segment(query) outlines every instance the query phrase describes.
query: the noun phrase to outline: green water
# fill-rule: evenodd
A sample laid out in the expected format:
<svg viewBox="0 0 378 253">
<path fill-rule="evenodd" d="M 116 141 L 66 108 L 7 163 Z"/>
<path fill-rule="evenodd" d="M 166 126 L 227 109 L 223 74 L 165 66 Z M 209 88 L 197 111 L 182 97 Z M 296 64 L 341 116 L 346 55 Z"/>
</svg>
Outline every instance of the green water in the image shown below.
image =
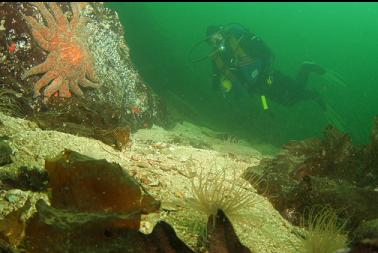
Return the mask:
<svg viewBox="0 0 378 253">
<path fill-rule="evenodd" d="M 341 121 L 345 132 L 349 133 L 355 143 L 367 143 L 373 119 L 377 113 L 378 77 L 378 3 L 107 3 L 107 6 L 117 11 L 124 26 L 126 39 L 131 51 L 132 59 L 143 78 L 164 100 L 174 101 L 186 104 L 189 109 L 181 111 L 184 119 L 247 139 L 254 143 L 267 143 L 279 146 L 289 140 L 320 136 L 325 126 L 337 118 Z M 322 112 L 317 104 L 311 101 L 305 101 L 291 107 L 286 107 L 270 102 L 272 113 L 266 113 L 261 108 L 261 103 L 258 97 L 245 96 L 237 101 L 228 101 L 211 89 L 211 62 L 207 60 L 193 64 L 188 61 L 188 53 L 194 44 L 204 38 L 207 26 L 213 24 L 226 24 L 233 22 L 241 23 L 260 36 L 268 45 L 276 56 L 275 68 L 294 77 L 300 65 L 305 60 L 313 60 L 327 69 L 337 73 L 345 81 L 345 87 L 324 77 L 312 76 L 308 85 L 319 91 L 336 115 L 328 116 Z M 196 52 L 196 56 L 205 55 L 207 51 L 200 46 Z"/>
</svg>

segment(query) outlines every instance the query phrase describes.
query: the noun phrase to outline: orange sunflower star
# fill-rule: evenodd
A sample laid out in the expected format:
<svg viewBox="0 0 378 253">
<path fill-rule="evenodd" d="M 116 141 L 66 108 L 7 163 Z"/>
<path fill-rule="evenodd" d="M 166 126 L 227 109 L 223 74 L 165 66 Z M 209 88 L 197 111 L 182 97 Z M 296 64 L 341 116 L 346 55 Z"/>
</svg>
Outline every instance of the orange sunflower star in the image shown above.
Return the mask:
<svg viewBox="0 0 378 253">
<path fill-rule="evenodd" d="M 83 96 L 83 92 L 79 86 L 97 88 L 100 86 L 97 82 L 97 77 L 93 65 L 93 61 L 88 49 L 84 42 L 83 29 L 86 23 L 86 18 L 80 15 L 80 7 L 79 3 L 71 3 L 72 17 L 71 21 L 68 21 L 64 14 L 57 4 L 53 2 L 48 3 L 49 10 L 43 2 L 33 3 L 47 23 L 47 26 L 41 24 L 34 18 L 30 16 L 25 16 L 26 22 L 30 25 L 33 37 L 41 48 L 49 52 L 46 60 L 42 63 L 29 69 L 22 77 L 24 79 L 32 75 L 44 73 L 44 75 L 38 80 L 34 86 L 34 97 L 40 96 L 40 90 L 47 85 L 42 94 L 47 98 L 57 92 L 60 97 L 71 97 L 71 92 L 79 96 Z"/>
</svg>

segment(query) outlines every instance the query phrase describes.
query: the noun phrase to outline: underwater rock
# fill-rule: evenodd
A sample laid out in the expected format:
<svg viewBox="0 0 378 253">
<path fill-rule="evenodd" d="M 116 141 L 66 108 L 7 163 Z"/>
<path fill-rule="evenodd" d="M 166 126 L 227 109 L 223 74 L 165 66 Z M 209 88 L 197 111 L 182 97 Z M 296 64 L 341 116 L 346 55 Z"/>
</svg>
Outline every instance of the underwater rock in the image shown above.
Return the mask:
<svg viewBox="0 0 378 253">
<path fill-rule="evenodd" d="M 11 246 L 4 242 L 0 240 L 0 253 L 18 253 L 18 251 L 17 251 L 11 247 Z"/>
<path fill-rule="evenodd" d="M 0 2 L 0 79 L 1 83 L 0 92 L 0 110 L 19 116 L 25 116 L 40 123 L 46 128 L 55 129 L 65 123 L 73 123 L 87 127 L 112 131 L 114 127 L 129 127 L 136 129 L 154 124 L 162 124 L 166 121 L 163 107 L 156 95 L 142 79 L 131 61 L 129 49 L 125 41 L 123 28 L 119 20 L 117 13 L 105 7 L 103 3 L 83 3 L 71 5 L 70 3 L 42 4 Z M 77 83 L 63 83 L 59 90 L 56 81 L 50 84 L 45 80 L 38 86 L 42 95 L 33 99 L 36 90 L 33 86 L 40 80 L 43 73 L 35 70 L 28 72 L 29 77 L 23 79 L 28 70 L 46 61 L 51 51 L 56 50 L 50 47 L 42 48 L 41 41 L 36 35 L 41 31 L 51 35 L 56 34 L 49 23 L 45 19 L 48 15 L 57 18 L 64 32 L 70 28 L 65 28 L 64 23 L 75 22 L 75 18 L 88 21 L 81 24 L 80 31 L 75 33 L 74 39 L 83 41 L 79 44 L 84 46 L 88 52 L 82 51 L 79 46 L 72 45 L 68 48 L 69 52 L 63 52 L 68 64 L 59 66 L 50 56 L 49 66 L 55 66 L 58 71 L 79 71 L 80 66 L 74 66 L 76 58 L 71 60 L 72 55 L 84 54 L 92 57 L 91 65 L 93 69 L 87 73 L 87 77 L 92 72 L 96 74 L 98 83 L 101 87 L 80 89 Z M 80 129 L 68 128 L 69 133 L 80 134 Z M 61 88 L 68 87 L 71 91 Z M 91 137 L 97 138 L 94 133 Z M 70 94 L 70 91 L 77 94 Z"/>
<path fill-rule="evenodd" d="M 362 179 L 364 179 L 363 183 L 366 184 L 373 184 L 378 185 L 378 117 L 377 115 L 374 119 L 374 123 L 371 131 L 370 138 L 370 142 L 367 146 L 363 151 L 363 161 L 364 159 L 366 165 L 364 169 L 364 172 L 366 176 Z"/>
<path fill-rule="evenodd" d="M 306 208 L 310 208 L 315 205 L 327 205 L 339 210 L 346 210 L 346 215 L 349 220 L 349 228 L 354 228 L 366 218 L 371 219 L 378 217 L 378 207 L 375 200 L 378 196 L 376 191 L 378 174 L 376 170 L 378 163 L 377 155 L 378 151 L 378 119 L 372 130 L 371 144 L 364 146 L 357 146 L 352 143 L 348 135 L 340 132 L 335 127 L 329 126 L 325 129 L 323 139 L 313 139 L 289 142 L 276 157 L 263 159 L 258 166 L 248 168 L 244 174 L 244 178 L 254 177 L 258 171 L 262 172 L 261 180 L 256 187 L 259 193 L 265 193 L 276 209 L 280 211 L 283 216 L 295 224 L 299 222 L 302 214 Z"/>
<path fill-rule="evenodd" d="M 121 235 L 116 226 L 120 221 L 124 220 L 135 219 L 134 214 L 120 214 L 108 213 L 104 211 L 100 212 L 81 212 L 74 210 L 59 209 L 48 206 L 43 200 L 39 200 L 36 204 L 37 212 L 28 222 L 25 233 L 25 239 L 21 245 L 31 253 L 36 252 L 56 252 L 54 253 L 64 252 L 122 252 L 117 250 L 130 248 L 135 250 L 142 247 L 138 241 L 138 231 L 131 229 L 123 228 Z M 144 252 L 140 250 L 134 252 Z"/>
<path fill-rule="evenodd" d="M 13 152 L 11 148 L 7 142 L 0 140 L 0 166 L 3 166 L 12 163 L 12 161 L 11 156 Z"/>
<path fill-rule="evenodd" d="M 103 131 L 105 130 L 96 131 L 98 136 L 98 139 L 102 140 L 103 142 L 114 147 L 119 150 L 122 150 L 127 147 L 131 144 L 131 129 L 128 127 L 117 127 L 110 131 Z"/>
<path fill-rule="evenodd" d="M 332 180 L 328 178 L 320 177 L 306 177 L 293 192 L 292 202 L 288 205 L 297 210 L 304 210 L 308 207 L 315 206 L 328 206 L 336 210 L 341 210 L 339 215 L 344 217 L 348 222 L 349 229 L 355 229 L 362 221 L 378 218 L 378 200 L 378 192 L 373 189 L 359 187 L 344 180 Z"/>
<path fill-rule="evenodd" d="M 61 122 L 62 118 L 51 119 L 49 115 L 39 115 L 35 120 L 40 128 L 44 130 L 52 129 L 63 132 L 68 133 L 74 133 L 78 135 L 90 138 L 94 138 L 101 141 L 106 144 L 112 146 L 120 151 L 131 144 L 131 131 L 130 127 L 126 126 L 120 127 L 110 127 L 105 130 L 101 128 L 97 127 L 91 127 L 80 124 L 69 122 L 69 119 L 65 119 L 63 123 Z M 111 125 L 110 120 L 108 125 Z"/>
<path fill-rule="evenodd" d="M 78 252 L 87 253 L 91 252 L 104 253 L 114 252 L 133 253 L 159 253 L 163 252 L 178 253 L 194 253 L 176 234 L 174 230 L 168 223 L 161 221 L 157 223 L 150 234 L 144 234 L 134 228 L 123 225 L 128 221 L 133 221 L 139 218 L 140 211 L 128 212 L 115 212 L 106 210 L 88 211 L 82 211 L 75 208 L 56 208 L 48 205 L 43 199 L 36 201 L 36 211 L 30 219 L 26 222 L 22 215 L 31 207 L 28 199 L 24 206 L 6 216 L 0 223 L 0 249 L 4 248 L 5 252 L 17 252 L 16 249 L 21 249 L 30 253 L 52 252 L 57 253 L 74 253 Z M 208 220 L 209 238 L 210 238 L 209 253 L 252 253 L 249 249 L 242 245 L 236 235 L 232 225 L 223 212 L 219 210 L 214 220 L 211 215 Z"/>
<path fill-rule="evenodd" d="M 335 128 L 331 126 L 327 126 L 324 132 L 324 138 L 321 140 L 310 140 L 299 142 L 292 142 L 283 147 L 288 151 L 289 162 L 300 161 L 300 163 L 294 166 L 294 170 L 290 172 L 292 177 L 293 178 L 300 181 L 305 176 L 325 176 L 333 178 L 343 178 L 351 181 L 359 178 L 361 173 L 358 169 L 360 165 L 360 160 L 356 159 L 360 151 L 353 145 L 348 135 L 340 132 Z"/>
<path fill-rule="evenodd" d="M 27 167 L 23 166 L 21 168 L 20 166 L 17 182 L 19 182 L 18 187 L 15 187 L 22 190 L 31 191 L 39 191 L 37 192 L 45 191 L 47 190 L 48 182 L 48 176 L 46 171 L 36 168 L 28 169 Z"/>
<path fill-rule="evenodd" d="M 160 206 L 160 202 L 156 200 L 151 196 L 124 170 L 117 164 L 109 163 L 105 160 L 97 160 L 66 149 L 61 155 L 54 159 L 46 160 L 45 164 L 45 168 L 48 172 L 49 182 L 51 189 L 51 205 L 55 208 L 69 209 L 86 212 L 96 212 L 129 213 L 138 212 L 135 219 L 127 220 L 123 225 L 129 228 L 139 230 L 140 218 L 141 214 L 147 214 L 159 210 Z"/>
<path fill-rule="evenodd" d="M 288 150 L 284 150 L 274 158 L 265 158 L 260 161 L 259 165 L 247 168 L 243 174 L 243 178 L 250 182 L 256 189 L 259 194 L 266 195 L 275 208 L 283 213 L 290 205 L 292 196 L 293 196 L 292 192 L 297 186 L 300 183 L 292 178 L 293 171 L 303 162 L 302 156 L 297 159 L 291 159 L 291 157 L 287 155 Z M 306 142 L 301 142 L 297 145 L 307 147 Z M 262 174 L 259 174 L 255 171 L 262 171 Z M 256 183 L 255 177 L 260 179 Z M 273 198 L 270 196 L 278 196 Z"/>
<path fill-rule="evenodd" d="M 354 181 L 361 179 L 362 171 L 359 169 L 363 167 L 361 157 L 361 150 L 353 146 L 348 135 L 340 133 L 336 128 L 329 126 L 324 130 L 324 137 L 322 140 L 312 139 L 301 141 L 292 141 L 285 145 L 280 153 L 274 158 L 263 159 L 258 167 L 266 174 L 274 173 L 275 174 L 280 174 L 288 180 L 294 180 L 299 182 L 306 176 L 325 176 L 333 178 L 342 178 L 350 181 Z M 250 168 L 251 172 L 257 168 Z M 246 177 L 248 172 L 247 170 Z"/>
<path fill-rule="evenodd" d="M 121 219 L 133 219 L 133 214 L 115 214 L 104 212 L 80 212 L 72 210 L 57 209 L 47 205 L 43 200 L 39 200 L 36 205 L 37 212 L 29 221 L 25 233 L 25 239 L 21 245 L 31 253 L 49 252 L 60 253 L 80 252 L 84 253 L 89 252 L 97 252 L 154 253 L 168 252 L 173 253 L 195 253 L 181 240 L 177 236 L 173 228 L 167 223 L 163 221 L 159 221 L 155 226 L 151 234 L 144 234 L 138 231 L 124 227 L 120 227 L 114 226 L 114 222 Z M 213 217 L 209 217 L 210 244 L 209 253 L 252 253 L 249 249 L 242 245 L 236 235 L 232 225 L 222 211 L 219 211 L 213 224 Z"/>
<path fill-rule="evenodd" d="M 355 244 L 350 251 L 344 252 L 347 253 L 378 253 L 378 240 L 377 238 L 375 239 L 365 239 Z"/>
<path fill-rule="evenodd" d="M 149 242 L 149 250 L 145 251 L 148 252 L 154 253 L 153 252 L 159 253 L 160 252 L 185 253 L 194 253 L 185 243 L 178 238 L 173 228 L 167 223 L 163 221 L 159 221 L 155 226 L 151 234 L 146 236 L 146 237 Z"/>
<path fill-rule="evenodd" d="M 207 227 L 208 234 L 210 239 L 209 240 L 209 253 L 253 253 L 249 249 L 242 244 L 236 234 L 232 225 L 230 221 L 227 217 L 222 210 L 218 210 L 215 218 L 211 215 L 208 220 Z"/>
<path fill-rule="evenodd" d="M 22 165 L 18 170 L 16 175 L 2 175 L 0 178 L 0 182 L 2 182 L 4 188 L 13 188 L 20 189 L 26 191 L 46 191 L 48 184 L 48 176 L 46 171 L 41 169 L 35 168 L 30 169 Z"/>
<path fill-rule="evenodd" d="M 49 252 L 60 253 L 80 252 L 85 253 L 93 252 L 104 253 L 113 252 L 136 253 L 158 253 L 162 252 L 183 253 L 194 253 L 179 239 L 171 226 L 163 221 L 159 222 L 154 228 L 151 234 L 147 235 L 133 229 L 114 226 L 116 221 L 122 219 L 133 219 L 133 214 L 115 214 L 104 212 L 78 212 L 74 210 L 68 210 L 58 209 L 48 206 L 43 200 L 39 200 L 36 205 L 37 212 L 28 223 L 25 234 L 25 239 L 22 244 L 22 247 L 27 249 L 31 253 Z"/>
<path fill-rule="evenodd" d="M 22 207 L 10 213 L 1 220 L 0 221 L 0 240 L 5 242 L 11 247 L 16 247 L 20 244 L 24 237 L 24 232 L 26 224 L 26 220 L 23 216 L 27 210 L 29 210 L 31 206 L 29 198 Z"/>
<path fill-rule="evenodd" d="M 354 241 L 361 241 L 364 239 L 371 239 L 378 238 L 378 217 L 377 219 L 366 221 L 361 223 L 358 227 L 354 232 Z"/>
</svg>

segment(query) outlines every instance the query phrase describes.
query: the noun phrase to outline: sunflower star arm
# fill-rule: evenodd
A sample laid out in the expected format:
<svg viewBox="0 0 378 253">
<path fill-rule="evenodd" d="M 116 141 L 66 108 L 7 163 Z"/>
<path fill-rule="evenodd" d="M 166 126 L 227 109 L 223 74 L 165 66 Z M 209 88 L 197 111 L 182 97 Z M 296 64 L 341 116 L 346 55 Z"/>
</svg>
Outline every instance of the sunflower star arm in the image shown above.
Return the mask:
<svg viewBox="0 0 378 253">
<path fill-rule="evenodd" d="M 61 86 L 59 90 L 59 96 L 61 97 L 68 98 L 72 96 L 69 90 L 68 81 L 66 80 L 65 79 Z"/>
<path fill-rule="evenodd" d="M 42 77 L 34 86 L 34 98 L 39 96 L 40 94 L 40 89 L 49 84 L 52 80 L 56 79 L 59 75 L 57 72 L 53 71 L 50 71 L 48 72 L 42 76 Z"/>
<path fill-rule="evenodd" d="M 37 42 L 39 46 L 43 49 L 47 51 L 51 51 L 50 50 L 49 42 L 47 40 L 48 37 L 49 39 L 51 35 L 48 29 L 48 28 L 43 25 L 40 24 L 37 20 L 32 17 L 28 16 L 24 16 L 25 19 L 27 24 L 30 25 L 32 32 L 32 34 L 34 38 Z"/>
<path fill-rule="evenodd" d="M 82 15 L 81 16 L 80 14 L 79 19 L 75 28 L 76 31 L 80 33 L 85 33 L 88 32 L 84 29 L 86 24 L 88 23 L 88 18 Z"/>
<path fill-rule="evenodd" d="M 92 63 L 93 61 L 92 57 L 90 56 L 88 56 L 90 59 L 88 63 L 86 65 L 86 75 L 88 78 L 89 79 L 94 82 L 99 82 L 99 80 L 95 70 Z"/>
<path fill-rule="evenodd" d="M 84 94 L 80 88 L 77 81 L 75 80 L 76 81 L 72 81 L 69 83 L 69 87 L 72 92 L 76 95 L 82 97 Z"/>
<path fill-rule="evenodd" d="M 84 87 L 86 87 L 99 88 L 100 86 L 100 84 L 96 83 L 93 82 L 84 77 L 84 79 L 83 77 L 80 81 L 80 85 Z"/>
<path fill-rule="evenodd" d="M 59 27 L 63 29 L 63 30 L 67 30 L 68 26 L 68 22 L 67 19 L 62 11 L 59 7 L 56 2 L 50 2 L 48 3 L 50 8 L 53 12 L 57 23 Z"/>
<path fill-rule="evenodd" d="M 45 97 L 49 97 L 57 91 L 59 90 L 64 80 L 62 76 L 58 76 L 57 78 L 53 80 L 51 84 L 44 90 L 44 95 Z"/>
<path fill-rule="evenodd" d="M 38 65 L 31 68 L 23 74 L 21 78 L 23 80 L 32 75 L 48 72 L 50 69 L 51 71 L 52 66 L 54 66 L 54 63 L 56 59 L 55 55 L 51 54 L 47 57 L 46 61 Z"/>
<path fill-rule="evenodd" d="M 72 18 L 70 23 L 71 27 L 71 30 L 76 30 L 76 29 L 78 26 L 80 18 L 80 7 L 79 3 L 75 2 L 71 2 Z"/>
<path fill-rule="evenodd" d="M 33 2 L 32 5 L 36 7 L 42 15 L 43 17 L 47 22 L 47 26 L 52 29 L 53 29 L 57 28 L 57 24 L 53 16 L 48 10 L 43 2 Z"/>
</svg>

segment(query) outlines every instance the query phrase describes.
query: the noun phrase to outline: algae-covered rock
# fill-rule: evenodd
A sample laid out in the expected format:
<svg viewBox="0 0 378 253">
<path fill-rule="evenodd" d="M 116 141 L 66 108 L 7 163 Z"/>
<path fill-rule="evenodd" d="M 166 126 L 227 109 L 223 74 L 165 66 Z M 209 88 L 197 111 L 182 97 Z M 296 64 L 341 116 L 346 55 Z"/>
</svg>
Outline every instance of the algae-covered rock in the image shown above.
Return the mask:
<svg viewBox="0 0 378 253">
<path fill-rule="evenodd" d="M 360 241 L 354 245 L 350 251 L 344 252 L 347 253 L 377 253 L 378 251 L 378 238 L 374 238 L 376 239 L 365 239 Z M 342 251 L 341 253 L 343 253 Z"/>
<path fill-rule="evenodd" d="M 361 241 L 364 239 L 371 239 L 378 238 L 378 219 L 374 219 L 372 220 L 368 220 L 364 222 L 361 223 L 355 231 L 354 234 L 354 241 Z"/>
<path fill-rule="evenodd" d="M 43 200 L 39 200 L 36 205 L 37 207 L 37 213 L 29 221 L 25 233 L 25 238 L 22 245 L 25 248 L 31 253 L 44 252 L 53 252 L 57 253 L 64 252 L 114 252 L 137 253 L 159 253 L 163 252 L 178 253 L 195 253 L 185 243 L 178 238 L 173 228 L 167 223 L 163 221 L 159 221 L 155 226 L 151 234 L 145 235 L 138 231 L 123 227 L 117 227 L 110 224 L 114 224 L 121 219 L 133 219 L 133 214 L 115 214 L 103 212 L 80 212 L 73 210 L 56 209 L 47 205 Z M 209 253 L 251 253 L 251 251 L 240 242 L 229 220 L 222 211 L 218 211 L 215 219 L 211 216 L 208 221 L 209 239 Z"/>
<path fill-rule="evenodd" d="M 343 212 L 348 221 L 349 228 L 354 229 L 362 220 L 378 218 L 378 208 L 377 201 L 378 197 L 376 189 L 378 182 L 377 160 L 378 148 L 377 142 L 378 138 L 378 119 L 376 118 L 372 131 L 370 144 L 363 146 L 354 145 L 348 135 L 331 126 L 326 127 L 323 139 L 312 139 L 301 141 L 293 141 L 284 146 L 283 150 L 276 157 L 263 159 L 258 166 L 251 167 L 244 173 L 245 178 L 255 175 L 257 170 L 261 172 L 261 179 L 257 187 L 260 192 L 265 192 L 273 204 L 281 213 L 281 214 L 296 224 L 307 208 L 326 205 Z"/>
<path fill-rule="evenodd" d="M 116 127 L 131 127 L 132 129 L 149 127 L 154 123 L 162 123 L 164 118 L 163 109 L 157 96 L 141 78 L 130 59 L 130 51 L 125 40 L 123 28 L 116 12 L 104 7 L 103 3 L 84 3 L 76 4 L 64 3 L 43 4 L 0 2 L 0 80 L 2 84 L 0 91 L 0 110 L 19 116 L 27 116 L 36 121 L 45 128 L 58 129 L 62 131 L 100 138 L 93 130 L 98 129 L 112 130 Z M 70 72 L 85 74 L 86 78 L 95 77 L 92 84 L 86 81 L 84 83 L 76 82 Z M 41 82 L 42 75 L 47 75 L 45 69 L 49 69 L 66 78 L 59 84 L 57 80 L 46 76 Z M 45 62 L 47 67 L 41 70 L 34 68 Z M 61 54 L 65 60 L 64 65 L 59 57 L 53 57 L 56 53 Z M 75 17 L 79 22 L 80 29 L 74 29 Z M 57 45 L 49 42 L 49 37 L 55 37 L 54 42 L 59 41 Z M 65 41 L 64 35 L 72 36 L 72 40 Z M 83 65 L 86 65 L 86 72 L 80 71 Z M 58 20 L 56 25 L 49 17 Z M 59 24 L 60 33 L 55 32 Z M 40 43 L 44 39 L 47 45 Z M 63 25 L 69 21 L 70 26 Z"/>
<path fill-rule="evenodd" d="M 10 189 L 14 188 L 19 189 L 26 191 L 30 190 L 31 191 L 39 191 L 39 192 L 47 190 L 48 179 L 46 171 L 35 167 L 30 169 L 25 166 L 21 166 L 16 173 L 5 173 L 0 176 L 0 181 L 3 185 L 3 188 Z"/>
<path fill-rule="evenodd" d="M 179 239 L 171 226 L 164 222 L 159 222 L 154 228 L 151 234 L 146 235 L 136 230 L 123 227 L 113 226 L 120 220 L 134 219 L 133 214 L 116 214 L 104 212 L 80 212 L 73 210 L 56 209 L 47 205 L 43 200 L 37 201 L 37 213 L 29 220 L 25 233 L 25 238 L 21 246 L 27 249 L 27 252 L 34 253 L 46 252 L 63 253 L 73 253 L 78 252 L 87 253 L 91 252 L 104 253 L 114 252 L 131 253 L 158 253 L 162 252 L 183 253 L 195 253 Z"/>
<path fill-rule="evenodd" d="M 12 150 L 8 143 L 4 141 L 0 140 L 0 166 L 3 166 L 12 163 L 11 154 L 12 156 Z"/>
<path fill-rule="evenodd" d="M 139 229 L 141 214 L 145 214 L 156 211 L 160 208 L 160 202 L 156 200 L 144 191 L 138 183 L 120 166 L 114 163 L 108 163 L 105 159 L 98 160 L 85 156 L 73 151 L 65 150 L 61 155 L 54 159 L 46 160 L 45 167 L 48 173 L 49 180 L 49 184 L 51 188 L 51 205 L 56 208 L 70 209 L 87 212 L 96 212 L 100 211 L 104 212 L 121 213 L 137 213 L 134 219 L 127 220 L 124 225 L 130 228 Z"/>
<path fill-rule="evenodd" d="M 156 223 L 165 225 L 155 226 L 157 235 L 147 240 L 151 249 L 141 253 L 158 253 L 165 252 L 184 253 L 177 240 L 177 236 L 195 250 L 197 236 L 185 227 L 181 226 L 178 220 L 184 222 L 190 217 L 196 217 L 194 212 L 181 208 L 175 204 L 178 198 L 186 197 L 191 188 L 191 178 L 204 168 L 207 173 L 213 171 L 209 165 L 216 161 L 219 166 L 214 167 L 215 171 L 222 171 L 225 166 L 232 166 L 237 174 L 241 173 L 245 168 L 258 163 L 260 156 L 253 156 L 258 152 L 251 148 L 250 159 L 234 159 L 213 150 L 196 149 L 188 145 L 172 144 L 174 136 L 198 136 L 207 142 L 212 143 L 205 135 L 198 135 L 204 128 L 192 125 L 189 131 L 185 131 L 188 127 L 168 131 L 156 126 L 151 129 L 142 129 L 132 135 L 133 139 L 132 147 L 127 152 L 115 150 L 107 145 L 91 138 L 85 138 L 55 131 L 47 131 L 39 129 L 34 123 L 24 119 L 9 117 L 0 112 L 0 117 L 5 127 L 0 128 L 1 135 L 8 135 L 12 142 L 12 148 L 16 151 L 11 169 L 17 170 L 22 166 L 27 166 L 30 171 L 34 166 L 40 170 L 44 168 L 45 157 L 55 157 L 67 148 L 83 154 L 88 158 L 102 159 L 119 164 L 131 174 L 152 194 L 173 208 L 161 209 L 160 213 L 142 216 L 141 231 L 146 234 L 150 233 Z M 258 201 L 254 207 L 246 211 L 247 219 L 241 224 L 234 224 L 235 231 L 241 242 L 254 252 L 295 252 L 300 242 L 297 237 L 298 229 L 283 219 L 266 199 L 250 191 Z M 100 243 L 104 252 L 120 252 L 124 253 L 131 249 L 112 250 L 112 244 L 117 245 L 130 238 L 117 231 L 130 229 L 122 228 L 104 230 L 102 238 L 106 241 L 90 240 L 91 233 L 87 233 L 91 245 L 83 251 L 74 249 L 70 252 L 102 252 L 98 248 Z M 0 210 L 13 210 L 24 202 L 25 198 L 17 205 L 10 206 L 0 193 Z M 33 197 L 33 204 L 41 197 L 48 202 L 47 196 L 43 193 L 25 192 Z M 169 225 L 159 219 L 163 219 L 171 225 L 177 233 L 176 237 L 169 233 L 164 232 Z M 60 246 L 65 246 L 70 243 L 80 247 L 80 240 L 67 240 Z M 51 206 L 56 210 L 74 213 L 88 213 L 84 211 L 69 210 Z M 48 232 L 42 239 L 52 238 Z M 45 248 L 36 252 L 52 252 Z M 9 213 L 0 211 L 1 218 Z M 72 239 L 69 234 L 65 234 L 63 229 L 62 235 Z M 117 213 L 112 213 L 113 217 L 122 217 Z M 99 213 L 101 210 L 90 213 Z M 243 157 L 248 155 L 243 152 Z M 236 151 L 239 146 L 235 145 Z M 239 153 L 235 151 L 239 158 Z M 63 222 L 59 224 L 69 224 Z"/>
<path fill-rule="evenodd" d="M 378 218 L 378 200 L 378 192 L 373 189 L 367 187 L 363 188 L 344 180 L 334 180 L 322 177 L 308 177 L 302 181 L 292 193 L 292 202 L 290 203 L 291 207 L 300 210 L 304 210 L 308 207 L 315 206 L 329 206 L 336 210 L 340 210 L 340 216 L 343 216 L 348 222 L 350 229 L 354 229 L 357 225 L 366 220 Z"/>
<path fill-rule="evenodd" d="M 39 200 L 36 204 L 37 212 L 28 222 L 25 233 L 25 238 L 23 242 L 23 247 L 27 248 L 29 252 L 92 252 L 111 252 L 109 249 L 113 250 L 131 248 L 140 252 L 141 244 L 138 248 L 138 234 L 136 230 L 132 229 L 125 229 L 123 233 L 123 240 L 117 233 L 116 225 L 122 220 L 133 220 L 135 214 L 131 213 L 118 214 L 103 212 L 83 212 L 75 210 L 59 209 L 48 206 L 43 200 Z M 118 237 L 118 240 L 111 240 Z"/>
<path fill-rule="evenodd" d="M 26 220 L 24 216 L 25 212 L 32 206 L 29 200 L 27 200 L 24 205 L 20 208 L 8 214 L 4 219 L 0 220 L 0 241 L 2 240 L 7 243 L 10 247 L 16 247 L 20 244 L 24 237 L 24 232 L 26 224 Z"/>
</svg>

